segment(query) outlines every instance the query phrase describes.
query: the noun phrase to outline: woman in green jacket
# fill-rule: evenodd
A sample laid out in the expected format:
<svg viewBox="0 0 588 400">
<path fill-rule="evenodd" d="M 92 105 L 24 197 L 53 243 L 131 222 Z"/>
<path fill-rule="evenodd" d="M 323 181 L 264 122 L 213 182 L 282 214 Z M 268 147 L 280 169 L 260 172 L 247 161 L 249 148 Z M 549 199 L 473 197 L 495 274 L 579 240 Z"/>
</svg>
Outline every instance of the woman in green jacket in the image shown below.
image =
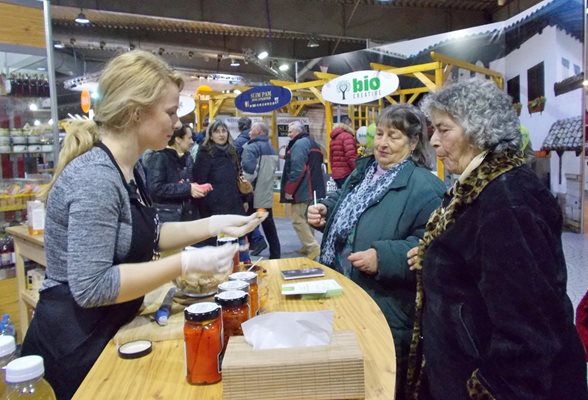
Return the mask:
<svg viewBox="0 0 588 400">
<path fill-rule="evenodd" d="M 408 267 L 406 253 L 422 238 L 429 215 L 440 205 L 445 188 L 442 182 L 428 170 L 431 152 L 427 137 L 426 119 L 418 109 L 410 105 L 389 105 L 378 117 L 373 156 L 366 157 L 357 161 L 357 166 L 341 188 L 314 206 L 308 208 L 307 219 L 309 224 L 323 231 L 320 262 L 333 268 L 347 276 L 369 293 L 384 313 L 394 338 L 397 360 L 396 399 L 403 398 L 407 358 L 413 326 L 416 288 L 415 274 Z"/>
</svg>

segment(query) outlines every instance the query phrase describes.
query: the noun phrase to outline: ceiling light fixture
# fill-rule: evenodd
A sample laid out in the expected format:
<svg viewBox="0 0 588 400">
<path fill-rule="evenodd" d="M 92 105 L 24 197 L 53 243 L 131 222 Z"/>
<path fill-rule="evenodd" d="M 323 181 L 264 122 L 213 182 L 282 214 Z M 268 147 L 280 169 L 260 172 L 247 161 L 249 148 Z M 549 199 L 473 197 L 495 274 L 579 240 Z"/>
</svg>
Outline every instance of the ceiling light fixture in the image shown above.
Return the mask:
<svg viewBox="0 0 588 400">
<path fill-rule="evenodd" d="M 278 69 L 281 71 L 287 71 L 289 69 L 289 65 L 285 63 L 283 63 L 279 65 Z"/>
<path fill-rule="evenodd" d="M 262 60 L 266 59 L 269 55 L 270 54 L 266 51 L 264 50 L 258 54 L 257 57 L 258 59 Z"/>
<path fill-rule="evenodd" d="M 311 37 L 308 42 L 307 45 L 307 47 L 312 48 L 316 48 L 320 46 L 317 40 L 313 37 Z"/>
<path fill-rule="evenodd" d="M 240 66 L 240 64 L 239 60 L 235 59 L 236 58 L 231 58 L 231 61 L 230 66 L 232 67 L 236 67 Z"/>
<path fill-rule="evenodd" d="M 78 15 L 75 19 L 75 22 L 81 24 L 89 24 L 90 22 L 90 21 L 85 15 L 83 12 L 83 9 L 80 9 L 80 13 Z"/>
</svg>

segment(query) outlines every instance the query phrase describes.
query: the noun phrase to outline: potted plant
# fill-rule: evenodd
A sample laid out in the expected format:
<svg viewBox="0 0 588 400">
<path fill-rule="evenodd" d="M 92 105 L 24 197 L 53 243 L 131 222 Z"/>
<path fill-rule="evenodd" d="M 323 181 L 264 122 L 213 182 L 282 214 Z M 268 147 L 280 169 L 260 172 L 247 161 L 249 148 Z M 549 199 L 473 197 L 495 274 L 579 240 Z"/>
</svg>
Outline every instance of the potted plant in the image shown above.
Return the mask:
<svg viewBox="0 0 588 400">
<path fill-rule="evenodd" d="M 521 114 L 522 106 L 522 104 L 518 102 L 517 103 L 513 103 L 513 107 L 518 116 L 522 115 Z"/>
<path fill-rule="evenodd" d="M 530 114 L 543 111 L 545 106 L 546 100 L 544 96 L 540 96 L 528 102 L 528 108 L 529 114 Z"/>
</svg>

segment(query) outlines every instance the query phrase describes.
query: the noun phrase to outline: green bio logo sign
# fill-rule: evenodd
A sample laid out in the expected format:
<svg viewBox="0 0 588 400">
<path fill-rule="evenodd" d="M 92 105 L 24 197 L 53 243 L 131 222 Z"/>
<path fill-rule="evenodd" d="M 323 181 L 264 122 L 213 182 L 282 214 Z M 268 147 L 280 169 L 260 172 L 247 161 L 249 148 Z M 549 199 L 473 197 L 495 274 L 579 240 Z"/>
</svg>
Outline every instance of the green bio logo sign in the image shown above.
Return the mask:
<svg viewBox="0 0 588 400">
<path fill-rule="evenodd" d="M 338 104 L 357 104 L 368 103 L 377 100 L 394 92 L 398 89 L 399 81 L 397 75 L 383 71 L 376 71 L 369 70 L 350 73 L 332 80 L 323 86 L 322 91 L 322 96 L 329 101 Z"/>
<path fill-rule="evenodd" d="M 353 78 L 353 92 L 355 93 L 367 91 L 372 90 L 374 91 L 380 89 L 380 81 L 379 77 L 374 77 L 370 79 L 366 76 L 364 76 L 363 80 Z"/>
</svg>

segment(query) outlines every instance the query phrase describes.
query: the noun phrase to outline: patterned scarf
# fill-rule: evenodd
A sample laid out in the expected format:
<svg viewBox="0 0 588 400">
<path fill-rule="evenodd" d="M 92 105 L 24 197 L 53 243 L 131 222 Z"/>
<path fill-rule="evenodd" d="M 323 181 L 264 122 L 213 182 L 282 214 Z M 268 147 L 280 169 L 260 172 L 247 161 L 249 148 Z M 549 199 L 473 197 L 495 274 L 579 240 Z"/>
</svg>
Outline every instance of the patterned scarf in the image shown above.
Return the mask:
<svg viewBox="0 0 588 400">
<path fill-rule="evenodd" d="M 349 236 L 355 228 L 359 218 L 368 207 L 385 192 L 394 181 L 400 172 L 407 163 L 409 159 L 405 159 L 391 168 L 378 178 L 374 180 L 373 177 L 377 169 L 377 163 L 374 161 L 372 165 L 368 166 L 366 174 L 361 183 L 352 189 L 340 202 L 341 205 L 334 215 L 333 220 L 326 236 L 323 247 L 321 250 L 320 262 L 325 265 L 334 266 L 339 270 L 341 266 L 335 264 L 336 254 L 342 250 Z"/>
<path fill-rule="evenodd" d="M 430 216 L 422 242 L 419 247 L 416 276 L 417 280 L 416 308 L 413 332 L 410 348 L 408 363 L 406 394 L 406 399 L 418 399 L 425 366 L 425 360 L 422 354 L 422 339 L 421 334 L 423 309 L 425 298 L 422 279 L 422 261 L 430 244 L 446 230 L 449 226 L 453 224 L 463 210 L 475 200 L 489 183 L 501 175 L 525 163 L 525 158 L 522 152 L 511 152 L 499 154 L 489 153 L 477 168 L 473 170 L 469 176 L 457 182 L 448 192 L 450 200 L 447 206 L 442 205 Z"/>
</svg>

